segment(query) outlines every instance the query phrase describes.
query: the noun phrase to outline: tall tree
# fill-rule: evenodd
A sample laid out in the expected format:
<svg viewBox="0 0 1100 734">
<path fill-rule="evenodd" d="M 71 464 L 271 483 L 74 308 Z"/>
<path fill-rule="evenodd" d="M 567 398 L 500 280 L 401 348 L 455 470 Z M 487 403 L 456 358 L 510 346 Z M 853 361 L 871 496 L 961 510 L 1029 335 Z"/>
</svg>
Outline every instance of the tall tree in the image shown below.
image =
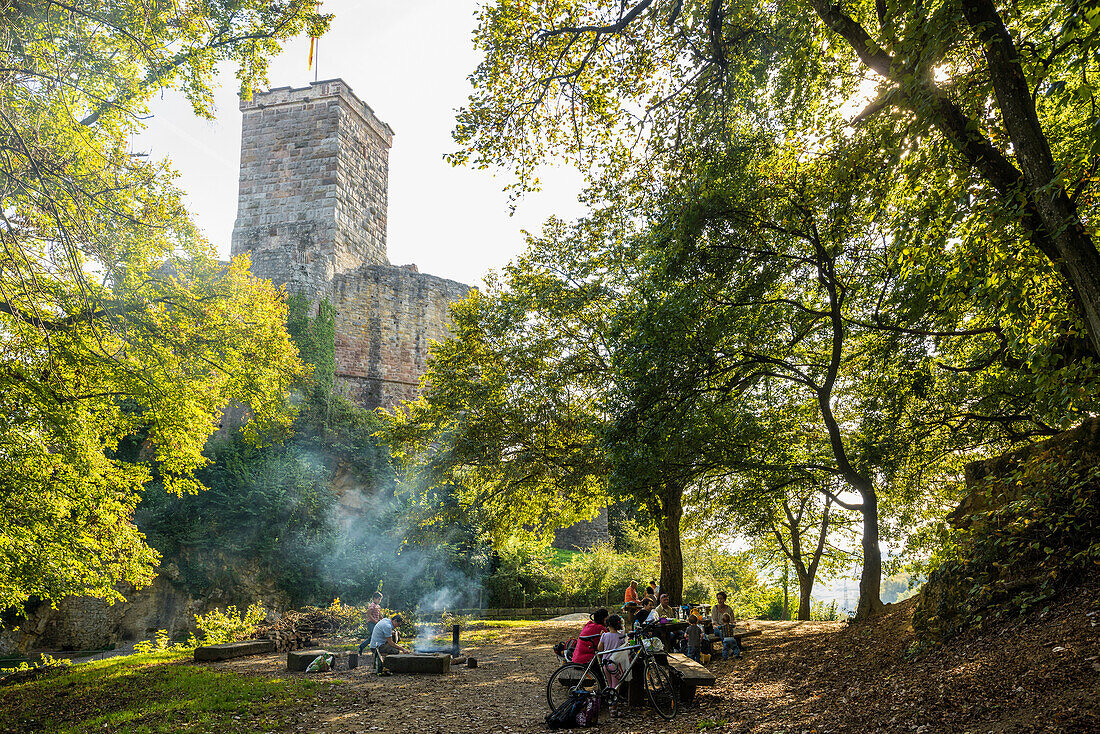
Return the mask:
<svg viewBox="0 0 1100 734">
<path fill-rule="evenodd" d="M 855 168 L 850 157 L 862 155 L 859 146 L 831 152 L 771 147 L 762 139 L 727 150 L 724 160 L 709 152 L 712 162 L 697 179 L 670 193 L 666 223 L 658 229 L 656 251 L 664 253 L 665 265 L 653 274 L 653 296 L 635 323 L 647 347 L 624 351 L 636 355 L 633 384 L 646 387 L 627 423 L 654 433 L 659 452 L 676 454 L 681 475 L 692 479 L 745 471 L 768 472 L 776 481 L 812 481 L 833 504 L 859 513 L 863 521 L 860 616 L 880 609 L 879 588 L 882 572 L 881 531 L 885 517 L 900 512 L 923 488 L 909 475 L 913 464 L 941 465 L 952 449 L 944 445 L 947 428 L 926 419 L 936 391 L 913 386 L 924 379 L 930 355 L 925 315 L 908 303 L 908 310 L 894 309 L 906 283 L 894 276 L 868 188 L 869 174 L 838 179 L 832 167 Z M 839 480 L 856 496 L 834 492 L 828 480 Z M 881 315 L 892 327 L 885 330 L 874 323 Z"/>
<path fill-rule="evenodd" d="M 1059 336 L 1085 336 L 1093 355 L 1100 353 L 1100 258 L 1090 223 L 1098 142 L 1090 64 L 1100 40 L 1094 22 L 1098 8 L 1095 0 L 1029 0 L 998 6 L 991 0 L 914 2 L 795 0 L 763 5 L 742 0 L 571 0 L 564 2 L 499 0 L 482 11 L 474 42 L 487 53 L 473 77 L 475 92 L 460 115 L 455 137 L 464 148 L 453 160 L 512 166 L 519 172 L 518 190 L 537 184 L 532 171 L 548 152 L 564 152 L 597 176 L 621 179 L 643 159 L 642 174 L 664 169 L 663 156 L 692 132 L 692 119 L 701 116 L 749 116 L 768 129 L 780 128 L 803 140 L 839 135 L 843 120 L 891 131 L 883 140 L 889 151 L 939 150 L 937 175 L 920 177 L 922 189 L 942 188 L 949 179 L 962 179 L 968 194 L 962 206 L 972 212 L 987 211 L 984 222 L 1010 227 L 1015 237 L 1029 242 L 1058 273 L 1071 305 L 1069 318 L 1056 324 Z M 949 232 L 973 250 L 981 249 L 981 232 Z M 877 90 L 877 98 L 859 113 L 860 84 Z M 907 156 L 898 156 L 882 174 L 900 176 Z M 898 236 L 910 228 L 900 217 Z"/>
<path fill-rule="evenodd" d="M 433 345 L 422 398 L 393 410 L 384 435 L 396 456 L 430 488 L 452 486 L 459 503 L 476 514 L 497 542 L 516 533 L 544 533 L 594 515 L 606 502 L 606 459 L 598 437 L 606 419 L 603 409 L 604 392 L 614 387 L 609 362 L 610 322 L 615 311 L 623 262 L 588 251 L 590 222 L 572 227 L 552 221 L 541 239 L 531 239 L 529 252 L 505 268 L 502 278 L 489 278 L 483 288 L 452 307 L 452 339 Z"/>
<path fill-rule="evenodd" d="M 130 0 L 65 2 L 5 2 L 0 13 L 0 251 L 0 454 L 9 469 L 0 480 L 0 609 L 16 605 L 32 596 L 52 602 L 72 593 L 119 598 L 116 582 L 147 583 L 156 557 L 130 519 L 141 488 L 154 472 L 175 492 L 199 490 L 192 473 L 204 464 L 202 449 L 228 403 L 248 403 L 255 437 L 290 421 L 284 391 L 301 367 L 285 329 L 285 308 L 271 285 L 251 278 L 246 258 L 224 266 L 190 222 L 168 166 L 131 151 L 130 138 L 146 124 L 148 99 L 164 89 L 182 89 L 200 114 L 212 115 L 211 88 L 218 62 L 235 61 L 245 90 L 262 79 L 267 57 L 307 25 L 319 34 L 327 21 L 312 2 L 145 3 Z M 133 434 L 144 438 L 135 461 L 125 459 L 119 443 Z"/>
</svg>

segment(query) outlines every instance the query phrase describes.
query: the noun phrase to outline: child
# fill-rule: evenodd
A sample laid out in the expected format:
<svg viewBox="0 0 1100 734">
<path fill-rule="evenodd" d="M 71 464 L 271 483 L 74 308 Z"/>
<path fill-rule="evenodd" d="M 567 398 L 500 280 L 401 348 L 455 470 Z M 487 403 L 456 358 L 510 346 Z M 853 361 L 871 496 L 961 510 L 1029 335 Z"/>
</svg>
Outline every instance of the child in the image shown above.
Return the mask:
<svg viewBox="0 0 1100 734">
<path fill-rule="evenodd" d="M 697 662 L 701 662 L 700 654 L 701 650 L 701 644 L 703 631 L 698 623 L 700 618 L 693 614 L 688 619 L 689 624 L 685 632 L 686 655 Z"/>
<path fill-rule="evenodd" d="M 623 646 L 628 636 L 623 632 L 623 621 L 619 615 L 612 615 L 605 620 L 609 631 L 601 635 L 597 648 L 601 652 L 615 650 Z M 617 655 L 600 656 L 611 687 L 617 688 L 621 679 L 622 669 L 620 662 L 613 660 Z M 618 706 L 618 697 L 612 697 L 609 706 L 612 718 L 620 718 Z"/>
<path fill-rule="evenodd" d="M 741 655 L 741 649 L 737 638 L 733 636 L 734 632 L 731 615 L 727 613 L 722 616 L 722 623 L 716 629 L 718 636 L 722 638 L 723 646 L 723 659 L 727 660 L 732 652 L 734 659 L 739 659 Z"/>
</svg>

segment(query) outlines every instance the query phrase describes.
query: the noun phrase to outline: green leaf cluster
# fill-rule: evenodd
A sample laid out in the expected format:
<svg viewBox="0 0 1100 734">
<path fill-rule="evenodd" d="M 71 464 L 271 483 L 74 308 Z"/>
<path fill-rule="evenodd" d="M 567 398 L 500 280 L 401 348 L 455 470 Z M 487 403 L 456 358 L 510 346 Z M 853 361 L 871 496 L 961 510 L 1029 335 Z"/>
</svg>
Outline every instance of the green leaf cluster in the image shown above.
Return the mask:
<svg viewBox="0 0 1100 734">
<path fill-rule="evenodd" d="M 247 258 L 221 264 L 190 221 L 169 165 L 133 150 L 132 139 L 146 124 L 149 100 L 158 92 L 181 89 L 201 115 L 210 116 L 216 64 L 234 61 L 245 90 L 262 81 L 267 57 L 317 16 L 315 2 L 78 2 L 6 2 L 0 10 L 0 407 L 0 458 L 6 469 L 0 483 L 0 609 L 18 605 L 32 597 L 51 602 L 82 593 L 119 600 L 118 583 L 148 584 L 157 555 L 131 520 L 142 487 L 154 477 L 174 495 L 202 489 L 193 474 L 207 463 L 202 448 L 229 405 L 247 405 L 252 420 L 246 431 L 254 440 L 286 428 L 292 417 L 285 395 L 301 368 L 287 333 L 285 305 L 273 287 L 249 276 Z"/>
</svg>

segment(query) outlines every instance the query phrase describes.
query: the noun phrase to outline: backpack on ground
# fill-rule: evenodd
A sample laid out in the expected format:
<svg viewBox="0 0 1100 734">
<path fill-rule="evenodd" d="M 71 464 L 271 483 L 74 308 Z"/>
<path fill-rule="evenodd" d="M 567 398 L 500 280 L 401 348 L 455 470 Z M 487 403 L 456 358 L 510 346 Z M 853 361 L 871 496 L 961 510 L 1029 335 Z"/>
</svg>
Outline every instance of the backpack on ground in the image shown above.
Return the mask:
<svg viewBox="0 0 1100 734">
<path fill-rule="evenodd" d="M 576 715 L 576 726 L 580 728 L 597 726 L 600 709 L 600 696 L 594 693 L 589 693 L 581 708 Z"/>
<path fill-rule="evenodd" d="M 578 717 L 588 704 L 589 694 L 583 691 L 574 690 L 566 701 L 548 715 L 545 720 L 547 727 L 553 730 L 574 728 L 578 726 Z"/>
</svg>

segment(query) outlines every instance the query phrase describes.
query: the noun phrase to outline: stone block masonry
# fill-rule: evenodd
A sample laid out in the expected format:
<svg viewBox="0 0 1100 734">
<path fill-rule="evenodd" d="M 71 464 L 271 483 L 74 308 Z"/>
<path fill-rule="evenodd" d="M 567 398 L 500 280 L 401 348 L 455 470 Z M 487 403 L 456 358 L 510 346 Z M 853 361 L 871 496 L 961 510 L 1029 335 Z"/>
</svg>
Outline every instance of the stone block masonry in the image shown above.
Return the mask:
<svg viewBox="0 0 1100 734">
<path fill-rule="evenodd" d="M 348 272 L 366 264 L 387 264 L 386 237 L 388 154 L 394 133 L 340 79 L 317 82 L 299 90 L 286 87 L 255 93 L 252 100 L 242 100 L 242 145 L 237 219 L 233 231 L 232 254 L 251 253 L 254 272 L 313 298 L 331 297 L 331 284 L 335 274 Z"/>
<path fill-rule="evenodd" d="M 328 298 L 336 310 L 336 377 L 339 388 L 366 408 L 389 407 L 419 395 L 419 381 L 425 372 L 430 340 L 445 340 L 450 304 L 467 296 L 469 286 L 418 272 L 414 266 L 391 267 L 386 250 L 388 155 L 394 132 L 338 78 L 298 89 L 286 87 L 255 93 L 253 99 L 241 102 L 243 121 L 238 214 L 233 235 L 232 254 L 250 253 L 253 273 L 314 299 Z"/>
<path fill-rule="evenodd" d="M 335 352 L 337 381 L 352 399 L 361 404 L 373 407 L 391 407 L 404 400 L 415 399 L 419 394 L 419 381 L 426 371 L 430 340 L 446 340 L 450 304 L 465 297 L 470 289 L 465 284 L 399 267 L 369 265 L 351 273 L 338 275 L 333 283 L 333 301 L 337 311 Z"/>
</svg>

